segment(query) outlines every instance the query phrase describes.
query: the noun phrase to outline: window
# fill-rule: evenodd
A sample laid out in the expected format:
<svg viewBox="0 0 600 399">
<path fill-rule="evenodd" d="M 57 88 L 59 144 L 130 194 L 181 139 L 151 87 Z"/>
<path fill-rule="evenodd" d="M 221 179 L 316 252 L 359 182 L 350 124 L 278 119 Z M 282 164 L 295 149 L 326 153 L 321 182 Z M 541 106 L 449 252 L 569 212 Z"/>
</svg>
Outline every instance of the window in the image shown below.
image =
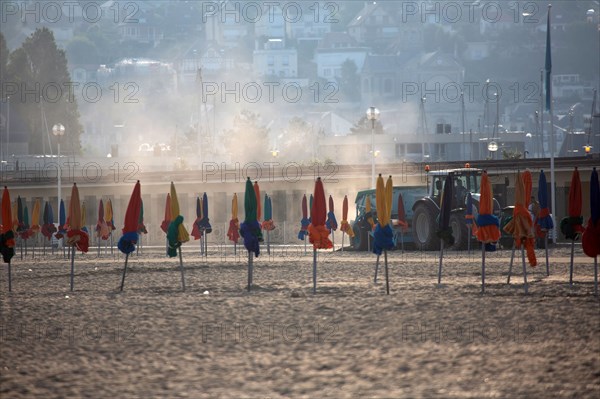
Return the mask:
<svg viewBox="0 0 600 399">
<path fill-rule="evenodd" d="M 274 57 L 273 55 L 269 55 L 267 58 L 268 67 L 269 66 L 273 66 L 274 64 Z"/>
<path fill-rule="evenodd" d="M 331 76 L 331 69 L 329 68 L 325 68 L 324 71 L 324 76 L 329 77 Z"/>
<path fill-rule="evenodd" d="M 288 66 L 289 64 L 289 56 L 287 55 L 283 55 L 282 58 L 282 65 L 284 66 Z"/>
</svg>

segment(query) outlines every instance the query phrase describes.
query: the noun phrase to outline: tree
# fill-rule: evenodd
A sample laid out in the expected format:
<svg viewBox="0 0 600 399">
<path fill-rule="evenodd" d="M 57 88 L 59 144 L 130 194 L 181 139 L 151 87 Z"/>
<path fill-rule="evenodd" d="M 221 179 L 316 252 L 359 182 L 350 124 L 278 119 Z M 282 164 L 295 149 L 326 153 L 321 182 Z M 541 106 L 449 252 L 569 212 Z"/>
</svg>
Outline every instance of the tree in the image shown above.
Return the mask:
<svg viewBox="0 0 600 399">
<path fill-rule="evenodd" d="M 290 161 L 301 162 L 312 159 L 315 138 L 314 136 L 313 127 L 303 119 L 299 117 L 294 117 L 289 121 L 285 130 L 279 143 L 280 156 L 284 159 Z"/>
<path fill-rule="evenodd" d="M 358 73 L 358 69 L 354 61 L 348 59 L 342 63 L 341 68 L 341 76 L 339 80 L 340 91 L 344 101 L 355 102 L 360 101 L 360 84 L 356 84 L 360 81 L 360 77 Z"/>
<path fill-rule="evenodd" d="M 372 128 L 372 121 L 367 119 L 366 115 L 361 117 L 357 123 L 350 129 L 352 135 L 362 135 L 371 134 Z M 380 121 L 376 119 L 374 127 L 375 129 L 375 134 L 383 134 L 383 127 Z"/>
<path fill-rule="evenodd" d="M 247 110 L 242 110 L 239 114 L 235 115 L 232 128 L 225 131 L 224 143 L 228 152 L 231 156 L 233 162 L 243 163 L 252 161 L 257 162 L 271 158 L 270 152 L 271 148 L 268 137 L 269 129 L 262 124 L 260 115 Z"/>
<path fill-rule="evenodd" d="M 66 136 L 62 139 L 76 152 L 81 152 L 80 135 L 83 129 L 79 121 L 79 115 L 77 103 L 70 88 L 71 80 L 67 67 L 67 61 L 65 51 L 57 48 L 52 31 L 46 28 L 37 30 L 27 38 L 20 48 L 11 53 L 7 67 L 7 81 L 19 84 L 20 92 L 11 103 L 17 114 L 28 123 L 29 135 L 29 154 L 41 154 L 44 148 L 43 143 L 47 142 L 45 122 L 41 118 L 42 108 L 49 126 L 60 123 L 66 127 Z M 34 93 L 25 95 L 25 89 Z"/>
</svg>

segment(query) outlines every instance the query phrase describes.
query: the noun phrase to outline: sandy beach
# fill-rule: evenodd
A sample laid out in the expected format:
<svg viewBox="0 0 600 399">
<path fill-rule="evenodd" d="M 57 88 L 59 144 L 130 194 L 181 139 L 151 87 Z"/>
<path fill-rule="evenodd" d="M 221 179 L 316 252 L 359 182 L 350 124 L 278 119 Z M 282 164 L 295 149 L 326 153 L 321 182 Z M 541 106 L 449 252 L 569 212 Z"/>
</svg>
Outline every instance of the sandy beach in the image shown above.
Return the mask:
<svg viewBox="0 0 600 399">
<path fill-rule="evenodd" d="M 182 292 L 177 258 L 166 259 L 161 248 L 145 248 L 141 255 L 130 257 L 124 293 L 118 293 L 124 256 L 104 254 L 99 259 L 94 250 L 84 255 L 77 253 L 74 292 L 69 291 L 69 263 L 58 252 L 43 259 L 19 258 L 18 250 L 13 260 L 13 292 L 8 294 L 5 263 L 1 271 L 0 394 L 2 398 L 65 397 L 122 398 L 179 397 L 202 398 L 358 398 L 441 397 L 476 398 L 566 397 L 593 398 L 600 396 L 600 305 L 593 293 L 593 260 L 584 256 L 577 245 L 573 288 L 569 286 L 569 248 L 551 249 L 551 275 L 547 278 L 542 250 L 536 251 L 540 264 L 535 268 L 528 267 L 529 295 L 524 294 L 520 257 L 515 263 L 511 285 L 506 285 L 510 250 L 487 254 L 486 294 L 481 295 L 481 259 L 479 251 L 469 256 L 466 252 L 448 252 L 445 258 L 441 288 L 437 286 L 438 252 L 389 252 L 390 296 L 385 295 L 385 276 L 381 268 L 377 285 L 372 282 L 376 255 L 349 251 L 319 254 L 317 295 L 312 295 L 312 253 L 304 255 L 302 247 L 274 248 L 270 257 L 265 250 L 255 262 L 253 292 L 247 293 L 247 255 L 234 257 L 231 249 L 210 248 L 209 258 L 200 258 L 197 246 L 190 244 L 183 249 L 187 290 Z"/>
</svg>

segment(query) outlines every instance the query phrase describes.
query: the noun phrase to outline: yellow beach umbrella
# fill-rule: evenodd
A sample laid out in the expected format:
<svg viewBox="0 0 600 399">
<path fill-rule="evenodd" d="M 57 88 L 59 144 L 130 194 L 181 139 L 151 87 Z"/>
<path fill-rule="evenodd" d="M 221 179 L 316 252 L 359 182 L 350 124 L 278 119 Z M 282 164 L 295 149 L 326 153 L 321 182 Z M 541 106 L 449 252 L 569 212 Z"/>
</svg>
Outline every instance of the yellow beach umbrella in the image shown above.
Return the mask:
<svg viewBox="0 0 600 399">
<path fill-rule="evenodd" d="M 40 217 L 40 199 L 36 199 L 36 200 L 33 207 L 32 213 L 31 230 L 36 233 L 40 231 L 40 227 L 39 223 Z"/>
<path fill-rule="evenodd" d="M 180 216 L 180 211 L 179 204 L 175 187 L 173 182 L 171 182 L 170 194 L 171 198 L 171 204 L 170 202 L 171 210 L 171 221 L 173 222 L 177 216 Z M 188 232 L 182 222 L 178 227 L 178 231 L 177 240 L 181 243 L 188 242 L 190 238 Z"/>
</svg>

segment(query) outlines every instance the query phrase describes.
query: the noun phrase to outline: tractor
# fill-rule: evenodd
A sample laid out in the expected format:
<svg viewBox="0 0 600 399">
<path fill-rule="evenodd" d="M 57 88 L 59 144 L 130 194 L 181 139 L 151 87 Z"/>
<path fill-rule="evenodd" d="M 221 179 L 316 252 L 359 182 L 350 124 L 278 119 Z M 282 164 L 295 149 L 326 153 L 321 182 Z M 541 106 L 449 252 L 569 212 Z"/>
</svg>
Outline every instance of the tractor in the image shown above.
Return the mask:
<svg viewBox="0 0 600 399">
<path fill-rule="evenodd" d="M 478 214 L 480 191 L 481 169 L 467 167 L 458 169 L 433 171 L 427 174 L 427 188 L 421 186 L 399 187 L 394 187 L 393 194 L 392 222 L 399 217 L 397 204 L 399 193 L 402 193 L 404 208 L 406 212 L 406 220 L 411 228 L 403 237 L 406 244 L 413 244 L 416 249 L 429 250 L 439 249 L 440 239 L 435 235 L 438 228 L 438 218 L 440 211 L 440 202 L 444 181 L 449 174 L 452 178 L 453 186 L 453 200 L 450 224 L 455 241 L 452 249 L 466 249 L 469 240 L 467 227 L 465 215 L 467 192 L 472 194 L 474 218 Z M 357 213 L 353 227 L 355 235 L 352 245 L 357 250 L 366 250 L 368 246 L 369 235 L 371 228 L 366 211 L 366 198 L 370 196 L 371 202 L 373 219 L 376 223 L 375 190 L 365 190 L 358 193 L 355 201 Z M 501 210 L 498 201 L 494 198 L 494 214 L 500 218 Z"/>
</svg>

